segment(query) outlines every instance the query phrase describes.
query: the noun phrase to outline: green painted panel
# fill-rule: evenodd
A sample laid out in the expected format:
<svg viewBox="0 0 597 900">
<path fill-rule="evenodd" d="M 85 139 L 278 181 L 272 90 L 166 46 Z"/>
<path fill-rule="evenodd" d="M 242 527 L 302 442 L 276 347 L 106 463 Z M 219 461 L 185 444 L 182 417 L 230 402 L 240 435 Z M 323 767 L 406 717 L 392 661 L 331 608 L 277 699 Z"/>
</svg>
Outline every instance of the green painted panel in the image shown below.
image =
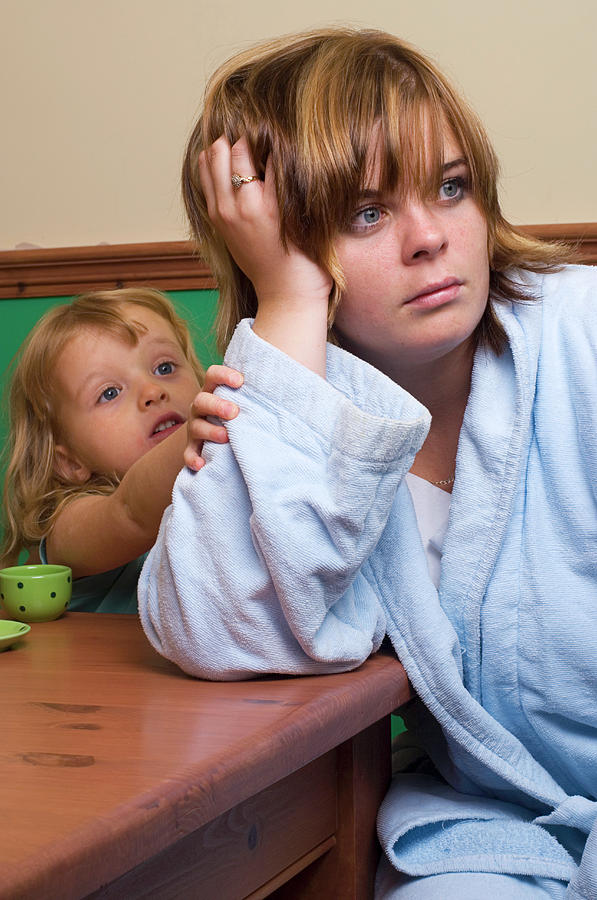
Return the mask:
<svg viewBox="0 0 597 900">
<path fill-rule="evenodd" d="M 391 736 L 392 740 L 400 734 L 407 731 L 406 726 L 402 717 L 396 713 L 392 713 L 391 718 Z"/>
<path fill-rule="evenodd" d="M 0 371 L 3 377 L 12 358 L 31 329 L 46 311 L 53 306 L 70 301 L 72 297 L 24 298 L 0 300 Z M 222 360 L 215 348 L 215 339 L 213 329 L 217 300 L 217 291 L 174 291 L 167 292 L 179 312 L 189 323 L 199 358 L 206 367 L 212 363 Z"/>
<path fill-rule="evenodd" d="M 222 358 L 216 349 L 214 326 L 218 295 L 217 290 L 178 291 L 167 292 L 175 305 L 179 314 L 188 322 L 198 356 L 205 368 L 212 364 L 221 362 Z"/>
</svg>

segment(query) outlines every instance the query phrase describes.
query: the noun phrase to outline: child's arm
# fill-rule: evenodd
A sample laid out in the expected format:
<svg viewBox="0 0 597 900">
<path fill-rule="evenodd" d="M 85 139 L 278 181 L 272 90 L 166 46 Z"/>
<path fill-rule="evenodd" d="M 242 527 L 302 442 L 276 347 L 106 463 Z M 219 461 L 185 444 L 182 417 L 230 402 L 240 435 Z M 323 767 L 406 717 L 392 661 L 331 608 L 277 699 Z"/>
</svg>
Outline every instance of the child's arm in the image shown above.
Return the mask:
<svg viewBox="0 0 597 900">
<path fill-rule="evenodd" d="M 134 463 L 113 493 L 108 495 L 84 494 L 66 505 L 45 542 L 48 562 L 69 565 L 75 578 L 109 570 L 132 560 L 149 549 L 157 535 L 162 514 L 170 502 L 173 484 L 183 465 L 185 448 L 187 444 L 187 429 L 181 426 L 177 431 Z M 213 426 L 200 416 L 212 415 L 213 402 L 212 391 L 219 383 L 237 388 L 242 382 L 242 375 L 224 366 L 213 366 L 208 369 L 203 390 L 193 402 L 193 428 L 196 468 L 201 468 L 202 461 L 199 455 L 202 441 L 213 438 Z M 229 411 L 220 405 L 217 413 L 221 419 L 231 418 L 236 414 L 233 408 Z"/>
<path fill-rule="evenodd" d="M 313 371 L 325 378 L 328 303 L 333 281 L 328 273 L 293 245 L 284 246 L 280 237 L 279 215 L 272 161 L 268 160 L 264 181 L 255 181 L 234 190 L 231 183 L 231 173 L 249 174 L 255 171 L 246 140 L 242 139 L 232 146 L 223 136 L 199 157 L 200 178 L 211 220 L 226 243 L 237 264 L 252 282 L 258 301 L 258 311 L 253 328 L 258 335 Z"/>
</svg>

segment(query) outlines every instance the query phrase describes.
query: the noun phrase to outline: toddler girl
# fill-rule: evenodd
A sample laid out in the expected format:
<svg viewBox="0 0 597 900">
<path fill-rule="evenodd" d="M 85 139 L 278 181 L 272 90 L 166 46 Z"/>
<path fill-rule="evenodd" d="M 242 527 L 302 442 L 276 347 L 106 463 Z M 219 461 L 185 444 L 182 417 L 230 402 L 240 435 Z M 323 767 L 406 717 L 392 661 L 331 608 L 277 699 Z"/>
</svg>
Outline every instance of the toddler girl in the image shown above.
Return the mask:
<svg viewBox="0 0 597 900">
<path fill-rule="evenodd" d="M 162 513 L 168 504 L 175 478 L 182 467 L 189 407 L 196 397 L 197 411 L 202 410 L 201 384 L 205 376 L 192 346 L 187 326 L 166 297 L 155 290 L 144 288 L 86 293 L 70 304 L 54 307 L 36 325 L 22 347 L 10 384 L 10 456 L 6 474 L 2 565 L 15 564 L 23 547 L 30 551 L 30 560 L 70 565 L 74 575 L 72 610 L 112 612 L 136 612 L 136 581 L 146 553 L 155 538 Z M 217 383 L 240 384 L 241 378 L 223 366 L 212 366 L 205 377 L 204 391 L 211 392 Z M 221 439 L 221 430 L 199 418 L 197 428 L 213 440 Z M 203 462 L 197 454 L 188 463 L 199 469 Z"/>
</svg>

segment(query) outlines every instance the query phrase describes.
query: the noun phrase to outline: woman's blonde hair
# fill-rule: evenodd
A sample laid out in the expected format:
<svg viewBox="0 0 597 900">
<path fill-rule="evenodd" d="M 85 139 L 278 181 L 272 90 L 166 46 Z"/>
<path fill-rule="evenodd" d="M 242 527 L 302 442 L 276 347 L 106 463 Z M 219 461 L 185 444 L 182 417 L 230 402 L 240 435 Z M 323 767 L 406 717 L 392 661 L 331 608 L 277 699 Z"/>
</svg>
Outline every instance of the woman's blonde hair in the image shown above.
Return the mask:
<svg viewBox="0 0 597 900">
<path fill-rule="evenodd" d="M 123 306 L 140 306 L 151 310 L 169 323 L 183 352 L 202 384 L 204 371 L 195 354 L 187 325 L 177 314 L 171 302 L 160 292 L 147 288 L 125 288 L 85 293 L 70 303 L 54 307 L 43 316 L 28 336 L 14 359 L 9 388 L 9 410 L 10 418 L 6 473 L 4 486 L 3 535 L 0 566 L 15 563 L 21 549 L 34 547 L 50 530 L 57 514 L 67 502 L 80 493 L 111 493 L 117 486 L 117 478 L 106 475 L 94 475 L 84 485 L 69 482 L 55 468 L 55 449 L 59 432 L 56 410 L 56 399 L 52 387 L 57 360 L 67 341 L 83 329 L 94 328 L 113 334 L 132 345 L 136 344 L 143 330 L 140 325 L 132 326 L 123 313 Z"/>
<path fill-rule="evenodd" d="M 529 299 L 507 274 L 513 266 L 534 271 L 557 267 L 569 257 L 569 248 L 537 241 L 516 230 L 502 217 L 497 196 L 498 162 L 480 120 L 442 74 L 421 52 L 388 33 L 335 27 L 267 41 L 233 57 L 216 71 L 207 86 L 203 111 L 189 139 L 183 165 L 183 196 L 192 232 L 219 283 L 218 342 L 223 351 L 239 319 L 256 314 L 257 304 L 253 286 L 234 262 L 210 221 L 199 180 L 198 155 L 223 134 L 233 143 L 246 134 L 257 174 L 263 177 L 267 159 L 271 158 L 279 206 L 282 240 L 297 245 L 331 274 L 335 285 L 330 298 L 330 327 L 345 283 L 333 246 L 339 230 L 347 226 L 369 176 L 371 135 L 377 135 L 381 192 L 399 189 L 428 197 L 441 185 L 443 138 L 446 123 L 459 143 L 470 168 L 472 194 L 487 220 L 491 295 L 494 299 Z M 505 337 L 489 303 L 477 335 L 499 352 Z"/>
</svg>

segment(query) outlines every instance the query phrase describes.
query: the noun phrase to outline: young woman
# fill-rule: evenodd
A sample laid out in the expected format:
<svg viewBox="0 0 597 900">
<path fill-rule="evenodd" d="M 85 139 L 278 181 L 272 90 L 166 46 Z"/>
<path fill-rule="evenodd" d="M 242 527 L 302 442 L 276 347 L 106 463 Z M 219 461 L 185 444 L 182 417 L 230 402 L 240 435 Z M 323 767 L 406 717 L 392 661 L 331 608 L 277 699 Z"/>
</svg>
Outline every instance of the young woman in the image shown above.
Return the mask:
<svg viewBox="0 0 597 900">
<path fill-rule="evenodd" d="M 146 553 L 155 538 L 162 513 L 170 501 L 172 485 L 183 464 L 187 417 L 193 400 L 201 411 L 204 374 L 193 349 L 187 327 L 165 295 L 150 289 L 123 289 L 84 294 L 72 303 L 53 308 L 37 324 L 23 346 L 11 382 L 10 458 L 5 482 L 3 566 L 15 563 L 23 547 L 46 562 L 70 565 L 75 581 L 70 609 L 88 611 L 135 612 L 137 579 Z M 224 367 L 213 366 L 204 378 L 207 393 L 218 383 L 239 384 L 242 379 Z M 198 418 L 195 430 L 205 429 L 214 440 L 213 427 Z M 202 465 L 200 457 L 188 460 L 195 469 Z"/>
<path fill-rule="evenodd" d="M 245 374 L 238 417 L 227 425 L 229 445 L 206 448 L 204 470 L 181 475 L 140 581 L 140 613 L 148 638 L 158 650 L 195 676 L 230 680 L 268 672 L 332 672 L 357 666 L 389 636 L 422 702 L 408 730 L 428 751 L 435 773 L 397 775 L 379 814 L 379 836 L 385 852 L 376 887 L 380 897 L 597 897 L 597 640 L 592 637 L 597 591 L 596 271 L 563 265 L 565 251 L 527 239 L 504 220 L 497 201 L 497 163 L 481 124 L 437 69 L 415 49 L 386 34 L 339 29 L 286 38 L 248 51 L 223 66 L 209 85 L 203 114 L 189 143 L 184 170 L 185 199 L 193 227 L 221 282 L 221 342 L 230 341 L 226 360 Z M 218 542 L 225 527 L 228 550 L 222 555 Z"/>
</svg>

